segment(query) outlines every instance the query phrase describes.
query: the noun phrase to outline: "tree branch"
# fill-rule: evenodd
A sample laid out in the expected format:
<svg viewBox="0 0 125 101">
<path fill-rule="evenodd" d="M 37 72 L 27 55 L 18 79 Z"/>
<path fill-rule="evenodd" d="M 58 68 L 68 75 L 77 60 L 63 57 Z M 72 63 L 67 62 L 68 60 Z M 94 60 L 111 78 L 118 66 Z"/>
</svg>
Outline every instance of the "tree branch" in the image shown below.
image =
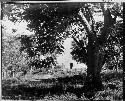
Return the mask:
<svg viewBox="0 0 125 101">
<path fill-rule="evenodd" d="M 73 35 L 72 37 L 76 43 L 80 48 L 83 48 L 83 45 L 79 42 L 77 40 Z"/>
<path fill-rule="evenodd" d="M 94 31 L 95 28 L 94 27 L 95 21 L 93 17 L 91 9 L 90 10 L 89 5 L 88 5 L 84 8 L 86 8 L 86 11 L 88 11 L 88 17 L 89 17 L 92 24 L 91 23 L 91 28 L 94 33 Z"/>
<path fill-rule="evenodd" d="M 84 26 L 88 34 L 92 34 L 91 27 L 89 24 L 89 23 L 82 12 L 80 11 L 79 10 L 78 16 L 80 20 Z"/>
<path fill-rule="evenodd" d="M 93 32 L 91 27 L 89 23 L 82 12 L 80 11 L 79 10 L 78 16 L 86 31 L 88 35 L 90 45 L 91 44 L 93 44 L 96 39 L 96 36 Z"/>
</svg>

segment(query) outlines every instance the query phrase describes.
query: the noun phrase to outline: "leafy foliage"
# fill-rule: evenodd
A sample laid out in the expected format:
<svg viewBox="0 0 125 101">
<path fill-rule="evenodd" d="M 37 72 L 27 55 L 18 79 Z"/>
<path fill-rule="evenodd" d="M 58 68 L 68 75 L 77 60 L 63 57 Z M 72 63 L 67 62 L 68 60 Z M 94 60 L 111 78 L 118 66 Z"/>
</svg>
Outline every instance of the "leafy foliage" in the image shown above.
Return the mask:
<svg viewBox="0 0 125 101">
<path fill-rule="evenodd" d="M 77 4 L 72 3 L 72 6 L 69 6 L 69 4 L 59 4 L 53 3 L 55 4 L 30 4 L 28 9 L 23 13 L 24 17 L 22 18 L 29 22 L 28 26 L 30 30 L 35 30 L 35 33 L 37 41 L 37 47 L 34 47 L 43 54 L 49 53 L 47 52 L 53 53 L 56 48 L 60 49 L 58 48 L 60 47 L 56 44 L 59 42 L 63 39 L 64 33 L 63 33 L 65 29 L 66 29 L 69 24 L 76 20 L 72 15 L 77 12 L 78 7 L 79 8 Z M 66 8 L 62 9 L 63 5 Z M 74 9 L 69 9 L 72 7 Z M 65 11 L 66 9 L 67 11 L 67 12 Z M 62 45 L 60 48 L 61 49 Z"/>
<path fill-rule="evenodd" d="M 122 28 L 123 24 L 120 20 L 120 23 L 119 21 L 113 26 L 114 27 L 110 29 L 110 33 L 111 33 L 108 39 L 108 41 L 106 45 L 105 46 L 105 57 L 106 61 L 109 65 L 109 69 L 111 66 L 113 69 L 114 65 L 116 67 L 121 64 L 120 59 L 121 58 L 120 54 L 123 53 L 123 49 L 122 51 L 123 47 L 123 26 Z"/>
<path fill-rule="evenodd" d="M 64 39 L 60 36 L 63 36 L 62 32 L 66 27 L 68 23 L 66 22 L 70 19 L 69 18 L 61 16 L 57 11 L 56 13 L 57 8 L 60 8 L 56 5 L 58 4 L 40 4 L 37 5 L 31 4 L 29 8 L 24 12 L 24 19 L 28 21 L 30 21 L 29 22 L 28 26 L 30 30 L 35 30 L 35 36 L 31 37 L 26 36 L 22 36 L 21 39 L 22 46 L 21 51 L 25 50 L 28 53 L 29 57 L 33 57 L 38 53 L 40 52 L 40 54 L 44 55 L 48 53 L 51 54 L 55 52 L 56 49 L 60 55 L 61 52 L 63 52 L 63 46 L 61 44 L 61 40 Z M 48 58 L 42 61 L 38 60 L 39 61 L 35 60 L 34 61 L 33 63 L 30 63 L 33 65 L 35 63 L 38 68 L 38 64 L 40 65 L 39 67 L 49 67 L 50 63 L 50 60 L 52 64 L 55 60 Z"/>
<path fill-rule="evenodd" d="M 77 61 L 78 62 L 82 63 L 86 63 L 87 61 L 87 52 L 86 51 L 84 52 L 85 49 L 83 48 L 79 48 L 79 47 L 74 45 L 74 47 L 71 53 L 73 57 L 73 59 Z"/>
<path fill-rule="evenodd" d="M 18 74 L 19 72 L 23 72 L 28 71 L 28 61 L 29 63 L 28 57 L 27 55 L 22 53 L 22 55 L 19 50 L 21 46 L 20 40 L 16 40 L 16 37 L 14 36 L 6 35 L 9 34 L 5 32 L 3 28 L 3 33 L 4 33 L 2 37 L 2 71 L 3 75 L 2 76 L 3 78 L 7 78 L 12 77 L 12 75 L 13 73 Z M 6 74 L 7 72 L 7 76 Z"/>
<path fill-rule="evenodd" d="M 13 22 L 16 22 L 22 20 L 22 15 L 25 9 L 28 8 L 28 4 L 15 4 L 3 3 L 2 6 L 2 19 L 5 19 L 6 18 Z"/>
</svg>

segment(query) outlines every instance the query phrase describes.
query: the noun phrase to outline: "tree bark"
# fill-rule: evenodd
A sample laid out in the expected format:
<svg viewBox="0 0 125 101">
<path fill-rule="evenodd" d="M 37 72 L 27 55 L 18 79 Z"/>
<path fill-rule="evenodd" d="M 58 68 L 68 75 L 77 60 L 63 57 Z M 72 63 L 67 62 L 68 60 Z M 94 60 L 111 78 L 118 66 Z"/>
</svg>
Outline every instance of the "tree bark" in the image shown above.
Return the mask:
<svg viewBox="0 0 125 101">
<path fill-rule="evenodd" d="M 111 14 L 109 9 L 107 9 L 104 14 L 104 27 L 103 29 L 100 37 L 97 37 L 89 24 L 82 12 L 81 13 L 80 11 L 78 16 L 80 19 L 85 28 L 88 35 L 88 45 L 87 50 L 88 56 L 87 67 L 88 65 L 87 71 L 87 75 L 86 80 L 84 84 L 84 91 L 87 92 L 92 92 L 96 91 L 103 90 L 103 86 L 100 73 L 101 71 L 102 66 L 103 66 L 102 62 L 103 60 L 103 56 L 101 56 L 100 47 L 101 47 L 106 43 L 108 35 L 108 28 L 113 25 L 112 20 Z"/>
</svg>

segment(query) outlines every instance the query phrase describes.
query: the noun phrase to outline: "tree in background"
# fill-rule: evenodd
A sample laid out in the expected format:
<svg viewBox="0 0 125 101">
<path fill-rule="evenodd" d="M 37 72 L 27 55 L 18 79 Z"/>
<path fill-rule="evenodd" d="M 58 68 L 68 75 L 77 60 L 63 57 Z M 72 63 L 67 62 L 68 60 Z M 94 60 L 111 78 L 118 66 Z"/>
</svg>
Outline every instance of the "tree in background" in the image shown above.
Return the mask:
<svg viewBox="0 0 125 101">
<path fill-rule="evenodd" d="M 21 4 L 2 4 L 2 23 L 3 21 L 2 26 L 2 70 L 3 76 L 2 74 L 2 79 L 8 79 L 12 77 L 18 77 L 22 75 L 25 75 L 28 70 L 29 70 L 28 65 L 29 64 L 28 55 L 24 53 L 21 54 L 19 50 L 20 50 L 21 44 L 20 40 L 18 40 L 17 36 L 14 35 L 17 30 L 14 28 L 12 28 L 12 31 L 7 32 L 8 28 L 7 30 L 6 25 L 4 27 L 4 21 L 11 21 L 15 24 L 16 22 L 20 22 L 22 21 L 21 16 L 22 18 L 22 13 L 25 9 L 28 6 L 24 4 L 20 5 Z M 10 26 L 11 27 L 14 25 Z"/>
<path fill-rule="evenodd" d="M 11 35 L 6 36 L 6 34 L 9 34 L 4 31 L 5 30 L 3 27 L 2 32 L 2 71 L 3 75 L 2 78 L 3 78 L 7 79 L 5 78 L 17 77 L 17 75 L 20 71 L 21 74 L 26 74 L 23 72 L 27 72 L 28 70 L 28 61 L 27 57 L 28 57 L 27 55 L 22 53 L 21 55 L 19 50 L 21 46 L 20 40 L 16 40 L 16 37 L 12 35 L 10 36 Z"/>
</svg>

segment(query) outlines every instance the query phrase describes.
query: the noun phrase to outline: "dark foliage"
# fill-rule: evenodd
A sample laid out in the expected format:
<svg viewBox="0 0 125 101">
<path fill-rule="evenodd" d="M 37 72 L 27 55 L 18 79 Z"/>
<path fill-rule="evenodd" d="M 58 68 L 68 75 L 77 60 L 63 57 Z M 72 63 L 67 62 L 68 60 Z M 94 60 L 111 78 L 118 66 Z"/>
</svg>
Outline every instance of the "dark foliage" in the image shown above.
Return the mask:
<svg viewBox="0 0 125 101">
<path fill-rule="evenodd" d="M 70 76 L 62 77 L 61 77 L 57 79 L 59 83 L 64 84 L 83 84 L 83 80 L 86 78 L 84 76 L 86 75 L 76 75 L 69 77 Z"/>
<path fill-rule="evenodd" d="M 43 54 L 49 53 L 47 52 L 53 53 L 55 49 L 56 49 L 61 52 L 63 51 L 62 49 L 62 45 L 60 48 L 57 44 L 57 42 L 61 41 L 61 39 L 66 35 L 61 34 L 67 27 L 71 23 L 75 21 L 78 18 L 74 17 L 74 13 L 78 13 L 79 6 L 84 4 L 78 3 L 78 4 L 73 3 L 69 4 L 70 3 L 65 4 L 61 3 L 55 3 L 53 4 L 31 4 L 30 3 L 29 8 L 27 8 L 23 14 L 24 15 L 23 18 L 24 19 L 29 22 L 28 26 L 30 30 L 34 30 L 35 31 L 36 39 L 37 46 L 35 46 L 36 50 L 41 52 Z M 24 42 L 23 44 L 25 44 Z"/>
<path fill-rule="evenodd" d="M 109 84 L 106 86 L 113 90 L 116 89 L 117 89 L 119 88 L 115 85 L 113 84 Z"/>
<path fill-rule="evenodd" d="M 71 55 L 74 57 L 72 58 L 78 62 L 82 63 L 86 63 L 87 61 L 87 52 L 85 47 L 81 48 L 75 47 L 74 48 L 71 53 Z"/>
<path fill-rule="evenodd" d="M 122 62 L 121 61 L 123 60 L 120 60 L 120 56 L 121 58 L 120 54 L 123 53 L 123 42 L 122 44 L 123 40 L 123 25 L 121 21 L 119 21 L 109 30 L 110 34 L 108 38 L 108 42 L 105 44 L 104 55 L 104 61 L 108 64 L 108 68 L 112 70 L 113 68 L 117 69 L 118 67 L 120 68 L 122 67 L 119 67 Z"/>
<path fill-rule="evenodd" d="M 51 57 L 47 57 L 47 58 L 41 61 L 36 59 L 28 64 L 30 65 L 28 66 L 35 66 L 36 69 L 43 68 L 49 68 L 53 65 L 50 64 L 53 64 L 55 66 L 56 65 L 53 58 Z M 39 72 L 40 72 L 40 71 L 39 70 Z"/>
<path fill-rule="evenodd" d="M 22 46 L 20 50 L 22 51 L 26 51 L 28 53 L 29 57 L 34 57 L 39 52 L 43 55 L 47 54 L 48 53 L 54 53 L 55 50 L 57 50 L 60 55 L 63 51 L 64 47 L 60 43 L 62 40 L 66 35 L 62 34 L 62 33 L 67 27 L 69 25 L 77 19 L 76 17 L 73 17 L 74 13 L 77 13 L 79 8 L 78 4 L 71 3 L 73 4 L 71 5 L 70 3 L 70 7 L 68 3 L 67 4 L 59 3 L 55 3 L 53 4 L 31 4 L 30 3 L 29 8 L 26 9 L 23 14 L 23 19 L 29 22 L 28 26 L 29 28 L 29 30 L 35 31 L 35 36 L 31 37 L 25 36 L 21 36 L 21 42 Z M 46 63 L 47 59 L 44 61 L 42 61 L 42 65 L 40 65 L 40 63 L 36 63 L 36 60 L 34 60 L 35 65 L 37 65 L 39 64 L 39 67 L 44 67 L 48 66 L 49 68 L 50 62 L 54 64 L 54 61 L 51 59 L 47 62 Z M 38 62 L 40 62 L 39 60 Z"/>
</svg>

